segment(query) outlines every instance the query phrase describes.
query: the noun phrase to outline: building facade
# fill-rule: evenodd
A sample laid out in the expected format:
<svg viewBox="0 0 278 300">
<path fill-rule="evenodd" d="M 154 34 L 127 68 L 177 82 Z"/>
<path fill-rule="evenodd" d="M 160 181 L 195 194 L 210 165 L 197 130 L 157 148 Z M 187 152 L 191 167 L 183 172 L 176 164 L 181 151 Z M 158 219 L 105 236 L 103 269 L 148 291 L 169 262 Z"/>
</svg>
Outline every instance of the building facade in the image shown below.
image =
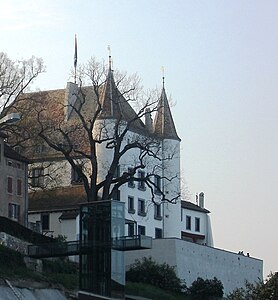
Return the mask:
<svg viewBox="0 0 278 300">
<path fill-rule="evenodd" d="M 99 98 L 95 98 L 97 93 L 93 87 L 84 87 L 80 89 L 75 83 L 68 83 L 65 89 L 41 92 L 23 95 L 27 99 L 28 115 L 25 119 L 25 124 L 32 124 L 35 132 L 23 149 L 26 156 L 32 159 L 29 171 L 31 187 L 30 196 L 29 220 L 33 228 L 40 228 L 44 232 L 54 236 L 64 235 L 69 239 L 78 236 L 78 204 L 88 200 L 88 195 L 84 189 L 84 180 L 78 171 L 80 167 L 87 178 L 94 176 L 92 160 L 87 156 L 89 140 L 85 135 L 83 129 L 71 136 L 71 144 L 64 145 L 68 142 L 61 133 L 55 142 L 56 152 L 48 141 L 53 133 L 50 128 L 55 127 L 56 132 L 67 128 L 68 132 L 81 120 L 80 116 L 91 120 L 97 110 L 101 111 L 91 130 L 93 138 L 108 139 L 107 143 L 97 143 L 94 150 L 98 159 L 97 179 L 98 183 L 106 181 L 115 159 L 113 141 L 116 127 L 119 135 L 126 130 L 120 145 L 120 151 L 126 151 L 125 155 L 120 156 L 112 179 L 112 183 L 108 192 L 110 199 L 121 201 L 125 203 L 125 235 L 143 234 L 156 238 L 170 237 L 181 238 L 182 223 L 181 216 L 180 181 L 180 139 L 177 133 L 165 90 L 164 83 L 158 100 L 155 109 L 149 104 L 144 106 L 144 111 L 135 112 L 130 103 L 117 88 L 110 65 L 105 83 L 101 86 Z M 39 119 L 39 125 L 29 118 L 37 114 L 46 118 L 48 129 L 43 132 L 47 137 L 41 139 L 43 119 Z M 124 180 L 127 173 L 128 177 L 124 184 L 118 186 L 114 178 Z M 72 150 L 70 158 L 66 159 L 64 153 L 70 145 Z M 73 196 L 78 188 L 78 197 Z M 103 193 L 104 187 L 98 192 Z M 70 161 L 74 161 L 75 167 Z M 70 233 L 68 228 L 72 228 Z M 21 115 L 23 110 L 21 106 Z"/>
<path fill-rule="evenodd" d="M 7 137 L 6 135 L 0 132 L 0 174 L 1 172 L 0 181 L 0 192 L 1 198 L 0 211 L 0 215 L 9 218 L 14 221 L 18 222 L 23 225 L 27 225 L 28 197 L 28 179 L 27 175 L 28 165 L 28 160 L 9 147 L 5 141 Z"/>
</svg>

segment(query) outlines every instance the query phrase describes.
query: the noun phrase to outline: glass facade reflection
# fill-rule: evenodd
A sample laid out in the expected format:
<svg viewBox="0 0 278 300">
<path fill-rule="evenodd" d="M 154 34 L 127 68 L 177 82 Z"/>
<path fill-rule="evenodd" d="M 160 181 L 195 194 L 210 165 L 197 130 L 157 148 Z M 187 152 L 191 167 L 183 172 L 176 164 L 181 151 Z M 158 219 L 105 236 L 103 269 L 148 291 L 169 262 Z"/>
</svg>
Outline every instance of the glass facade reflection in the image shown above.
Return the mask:
<svg viewBox="0 0 278 300">
<path fill-rule="evenodd" d="M 124 203 L 117 201 L 110 201 L 99 201 L 81 205 L 80 212 L 80 288 L 81 290 L 108 297 L 123 299 L 124 297 L 125 274 L 124 259 L 124 252 L 115 249 L 113 245 L 117 240 L 124 236 L 125 217 L 124 214 Z"/>
</svg>

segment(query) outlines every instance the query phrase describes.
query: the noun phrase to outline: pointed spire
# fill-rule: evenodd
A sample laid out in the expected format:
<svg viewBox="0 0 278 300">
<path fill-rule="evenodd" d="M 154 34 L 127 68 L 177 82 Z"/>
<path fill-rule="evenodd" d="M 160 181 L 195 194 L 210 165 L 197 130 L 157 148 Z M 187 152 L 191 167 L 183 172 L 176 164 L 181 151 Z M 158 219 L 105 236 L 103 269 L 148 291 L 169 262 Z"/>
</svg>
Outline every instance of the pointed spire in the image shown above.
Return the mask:
<svg viewBox="0 0 278 300">
<path fill-rule="evenodd" d="M 76 77 L 77 61 L 77 37 L 75 33 L 75 45 L 74 60 L 74 83 L 76 83 Z"/>
<path fill-rule="evenodd" d="M 118 89 L 114 79 L 112 67 L 112 62 L 111 55 L 109 55 L 109 66 L 108 71 L 107 78 L 102 90 L 101 95 L 100 101 L 102 109 L 99 118 L 103 119 L 108 118 L 127 121 L 134 120 L 134 122 L 130 126 L 134 129 L 144 130 L 145 126 L 141 120 L 137 118 L 137 114 L 136 113 Z M 110 47 L 108 49 L 110 52 Z"/>
<path fill-rule="evenodd" d="M 179 136 L 177 134 L 175 126 L 171 112 L 169 104 L 165 90 L 165 83 L 164 70 L 163 68 L 162 87 L 162 91 L 160 99 L 158 104 L 158 108 L 156 116 L 154 122 L 154 131 L 158 136 L 162 138 L 180 140 Z"/>
<path fill-rule="evenodd" d="M 112 70 L 112 64 L 111 49 L 109 44 L 107 48 L 108 49 L 109 57 L 109 70 Z"/>
<path fill-rule="evenodd" d="M 118 118 L 119 116 L 118 109 L 115 108 L 116 104 L 118 107 L 119 100 L 119 96 L 120 94 L 116 86 L 114 79 L 112 68 L 112 63 L 110 46 L 108 44 L 109 57 L 109 61 L 107 78 L 102 93 L 101 97 L 102 111 L 101 116 L 104 117 L 113 117 Z"/>
</svg>

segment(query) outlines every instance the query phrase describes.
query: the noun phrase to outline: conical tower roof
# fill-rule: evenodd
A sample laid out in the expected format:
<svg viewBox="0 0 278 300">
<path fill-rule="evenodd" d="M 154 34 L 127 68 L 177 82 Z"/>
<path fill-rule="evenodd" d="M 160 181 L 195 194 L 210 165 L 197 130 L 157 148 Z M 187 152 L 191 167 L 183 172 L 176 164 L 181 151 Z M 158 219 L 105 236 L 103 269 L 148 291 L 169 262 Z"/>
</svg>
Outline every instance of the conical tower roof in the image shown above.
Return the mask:
<svg viewBox="0 0 278 300">
<path fill-rule="evenodd" d="M 99 117 L 100 119 L 108 118 L 130 122 L 130 128 L 142 130 L 145 130 L 145 126 L 143 122 L 138 118 L 136 113 L 118 89 L 116 85 L 111 67 L 111 56 L 109 62 L 109 68 L 106 82 L 105 82 L 100 99 L 102 110 Z"/>
<path fill-rule="evenodd" d="M 163 86 L 161 96 L 158 104 L 158 108 L 156 116 L 154 122 L 154 133 L 160 137 L 163 138 L 168 139 L 181 140 L 178 135 L 175 126 L 171 112 L 169 104 L 163 82 Z"/>
</svg>

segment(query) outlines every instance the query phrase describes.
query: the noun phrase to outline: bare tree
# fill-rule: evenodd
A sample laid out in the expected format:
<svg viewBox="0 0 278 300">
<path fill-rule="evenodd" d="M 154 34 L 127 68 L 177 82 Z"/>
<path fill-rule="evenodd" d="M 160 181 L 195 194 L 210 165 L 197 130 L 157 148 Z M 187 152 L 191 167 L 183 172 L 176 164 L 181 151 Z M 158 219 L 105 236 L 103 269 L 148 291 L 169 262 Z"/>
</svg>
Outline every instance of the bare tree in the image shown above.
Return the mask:
<svg viewBox="0 0 278 300">
<path fill-rule="evenodd" d="M 167 152 L 173 154 L 165 156 L 163 146 L 163 136 L 159 136 L 154 130 L 152 125 L 151 114 L 161 109 L 161 101 L 151 93 L 144 93 L 137 75 L 129 77 L 125 74 L 111 71 L 111 63 L 108 68 L 104 64 L 92 58 L 88 64 L 80 67 L 78 75 L 78 84 L 68 83 L 66 91 L 62 90 L 25 94 L 29 101 L 22 106 L 18 98 L 17 109 L 26 109 L 28 105 L 28 114 L 25 114 L 19 127 L 25 128 L 24 132 L 28 131 L 28 142 L 19 134 L 16 142 L 21 143 L 25 148 L 26 154 L 35 158 L 34 147 L 40 145 L 46 147 L 45 153 L 37 153 L 37 159 L 41 161 L 62 158 L 67 161 L 83 185 L 89 202 L 98 199 L 112 199 L 122 185 L 131 182 L 137 182 L 147 186 L 151 191 L 153 202 L 156 194 L 160 194 L 162 200 L 173 201 L 179 197 L 179 193 L 173 197 L 169 198 L 155 176 L 159 176 L 165 183 L 177 178 L 178 174 L 164 174 L 163 169 L 164 162 L 171 160 L 175 153 L 176 149 Z M 119 166 L 124 162 L 129 167 L 119 170 Z M 143 169 L 147 172 L 137 172 Z M 142 122 L 145 117 L 146 123 Z"/>
<path fill-rule="evenodd" d="M 28 60 L 16 61 L 11 60 L 4 52 L 0 52 L 0 113 L 1 111 L 0 117 L 2 117 L 6 114 L 11 110 L 13 110 L 13 106 L 10 104 L 17 100 L 20 95 L 25 91 L 26 91 L 33 81 L 40 73 L 44 72 L 44 68 L 42 59 L 32 57 Z"/>
</svg>

